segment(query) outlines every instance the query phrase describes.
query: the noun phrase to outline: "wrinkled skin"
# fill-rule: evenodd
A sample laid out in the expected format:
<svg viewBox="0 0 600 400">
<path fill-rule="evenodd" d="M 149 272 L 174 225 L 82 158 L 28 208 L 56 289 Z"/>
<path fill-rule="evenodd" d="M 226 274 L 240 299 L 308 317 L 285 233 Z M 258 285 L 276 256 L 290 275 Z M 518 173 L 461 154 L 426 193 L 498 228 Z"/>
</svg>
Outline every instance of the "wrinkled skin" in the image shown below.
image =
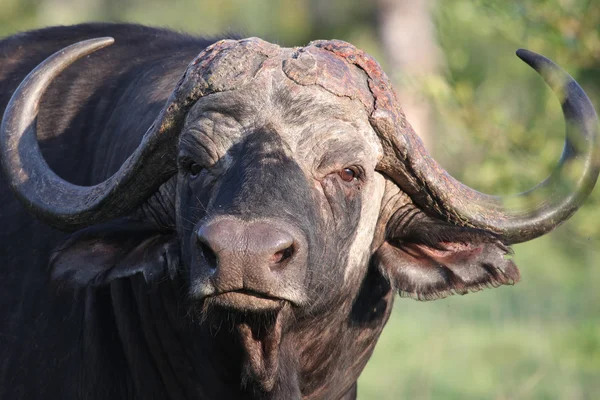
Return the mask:
<svg viewBox="0 0 600 400">
<path fill-rule="evenodd" d="M 322 291 L 326 282 L 358 281 L 354 275 L 363 276 L 369 255 L 370 241 L 357 236 L 373 237 L 379 207 L 385 186 L 385 179 L 374 170 L 381 153 L 376 136 L 367 121 L 364 109 L 353 101 L 339 98 L 315 87 L 299 87 L 282 76 L 266 76 L 238 93 L 220 93 L 201 99 L 189 114 L 181 139 L 177 198 L 179 236 L 193 239 L 183 241 L 182 253 L 191 257 L 183 262 L 191 268 L 192 286 L 198 284 L 194 278 L 199 268 L 196 255 L 198 248 L 192 232 L 207 223 L 207 217 L 212 220 L 224 215 L 235 215 L 245 220 L 274 219 L 297 227 L 304 247 L 308 249 L 306 264 L 311 266 L 305 275 L 282 280 L 281 285 L 298 279 L 298 288 L 272 288 L 274 296 L 294 298 L 296 304 L 312 306 L 311 290 Z M 338 172 L 349 166 L 360 169 L 360 175 L 349 182 L 343 181 Z M 186 165 L 194 161 L 205 167 L 197 178 L 191 177 Z M 325 237 L 318 232 L 329 232 Z"/>
<path fill-rule="evenodd" d="M 65 235 L 53 232 L 31 219 L 2 187 L 3 221 L 2 241 L 10 244 L 2 254 L 2 314 L 7 322 L 2 332 L 0 397 L 5 398 L 167 398 L 298 398 L 321 399 L 355 398 L 358 379 L 390 314 L 394 293 L 421 299 L 433 299 L 518 281 L 518 270 L 505 256 L 510 250 L 489 232 L 452 225 L 419 209 L 399 187 L 375 169 L 384 152 L 361 99 L 337 95 L 319 86 L 295 82 L 280 69 L 261 72 L 243 88 L 203 96 L 187 114 L 178 144 L 177 173 L 131 215 Z M 109 71 L 97 81 L 90 73 L 91 63 L 102 63 L 100 53 L 75 66 L 56 82 L 44 99 L 64 99 L 42 103 L 39 134 L 49 165 L 65 178 L 85 185 L 112 174 L 132 151 L 189 62 L 208 44 L 203 41 L 157 30 L 154 46 L 179 47 L 172 59 L 144 60 L 144 73 L 118 73 L 131 59 L 132 46 L 112 54 L 111 67 L 91 69 Z M 87 26 L 60 33 L 70 37 L 47 46 L 47 54 L 77 40 L 109 34 L 130 43 L 148 36 L 149 30 L 124 26 Z M 66 96 L 74 78 L 87 83 L 99 106 L 93 111 L 80 106 L 88 92 Z M 8 102 L 6 95 L 23 76 L 8 71 L 0 80 L 3 86 L 1 108 Z M 6 60 L 19 60 L 13 43 L 0 41 Z M 74 155 L 63 161 L 65 143 Z M 117 82 L 113 93 L 102 80 Z M 86 140 L 74 139 L 77 132 L 86 132 Z M 14 40 L 37 41 L 41 35 Z M 43 274 L 49 263 L 50 279 Z"/>
</svg>

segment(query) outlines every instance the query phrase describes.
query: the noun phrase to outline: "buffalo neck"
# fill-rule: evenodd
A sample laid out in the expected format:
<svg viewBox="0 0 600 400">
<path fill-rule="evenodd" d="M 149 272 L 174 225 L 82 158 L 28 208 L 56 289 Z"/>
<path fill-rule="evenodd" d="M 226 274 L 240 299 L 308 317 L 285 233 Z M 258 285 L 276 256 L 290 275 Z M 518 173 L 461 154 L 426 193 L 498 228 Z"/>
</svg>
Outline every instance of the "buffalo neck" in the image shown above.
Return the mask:
<svg viewBox="0 0 600 400">
<path fill-rule="evenodd" d="M 127 372 L 118 376 L 124 391 L 133 392 L 137 398 L 185 399 L 189 398 L 212 399 L 232 398 L 249 399 L 274 399 L 291 398 L 322 399 L 355 398 L 356 380 L 370 357 L 392 307 L 393 295 L 387 282 L 373 269 L 355 287 L 361 289 L 339 297 L 336 302 L 310 316 L 301 317 L 289 315 L 285 320 L 277 354 L 278 360 L 272 390 L 264 391 L 259 383 L 246 376 L 247 350 L 234 319 L 217 324 L 206 321 L 185 303 L 186 294 L 181 283 L 177 281 L 165 281 L 150 287 L 140 276 L 114 282 L 109 287 L 116 332 L 112 335 L 118 337 L 123 353 L 121 362 Z"/>
</svg>

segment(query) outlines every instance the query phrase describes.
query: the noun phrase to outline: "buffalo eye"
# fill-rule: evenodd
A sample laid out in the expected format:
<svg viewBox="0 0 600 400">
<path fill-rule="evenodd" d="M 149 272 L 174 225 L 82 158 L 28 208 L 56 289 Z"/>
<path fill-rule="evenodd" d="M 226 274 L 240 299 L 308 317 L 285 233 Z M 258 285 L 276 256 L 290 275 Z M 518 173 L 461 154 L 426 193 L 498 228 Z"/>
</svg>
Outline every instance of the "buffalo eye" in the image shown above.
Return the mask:
<svg viewBox="0 0 600 400">
<path fill-rule="evenodd" d="M 359 171 L 354 167 L 347 167 L 349 168 L 345 168 L 340 171 L 339 170 L 339 175 L 342 180 L 348 182 L 352 182 L 357 180 L 359 175 Z"/>
<path fill-rule="evenodd" d="M 202 167 L 197 163 L 191 163 L 189 166 L 190 176 L 193 178 L 197 177 L 200 173 L 202 171 Z"/>
</svg>

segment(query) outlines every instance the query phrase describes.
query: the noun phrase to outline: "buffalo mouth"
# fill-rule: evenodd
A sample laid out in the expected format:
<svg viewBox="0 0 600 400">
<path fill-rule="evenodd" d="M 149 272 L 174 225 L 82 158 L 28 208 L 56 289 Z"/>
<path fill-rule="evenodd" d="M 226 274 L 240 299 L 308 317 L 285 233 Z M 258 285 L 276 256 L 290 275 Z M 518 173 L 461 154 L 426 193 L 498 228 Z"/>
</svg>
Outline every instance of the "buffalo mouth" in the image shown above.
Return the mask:
<svg viewBox="0 0 600 400">
<path fill-rule="evenodd" d="M 238 289 L 219 293 L 215 293 L 207 297 L 203 300 L 211 305 L 231 311 L 258 312 L 271 312 L 280 310 L 286 303 L 290 303 L 290 301 L 282 298 L 248 289 Z"/>
</svg>

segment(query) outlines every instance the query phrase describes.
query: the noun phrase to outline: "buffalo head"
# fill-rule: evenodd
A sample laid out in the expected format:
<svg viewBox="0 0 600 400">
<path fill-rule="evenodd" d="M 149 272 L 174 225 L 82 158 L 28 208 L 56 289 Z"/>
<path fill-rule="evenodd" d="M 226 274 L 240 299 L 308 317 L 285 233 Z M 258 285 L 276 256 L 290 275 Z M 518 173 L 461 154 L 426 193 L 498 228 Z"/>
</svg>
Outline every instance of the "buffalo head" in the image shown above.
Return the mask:
<svg viewBox="0 0 600 400">
<path fill-rule="evenodd" d="M 95 285 L 142 272 L 148 281 L 160 277 L 184 280 L 189 299 L 203 305 L 205 314 L 212 308 L 235 313 L 277 314 L 283 307 L 298 320 L 311 318 L 345 301 L 352 305 L 360 297 L 369 268 L 377 271 L 396 292 L 420 299 L 432 299 L 518 281 L 519 272 L 508 256 L 508 245 L 541 236 L 571 217 L 590 192 L 598 176 L 600 150 L 597 137 L 597 117 L 588 98 L 574 80 L 546 58 L 524 50 L 517 54 L 539 72 L 561 97 L 567 125 L 565 151 L 552 176 L 532 190 L 508 199 L 481 194 L 450 177 L 427 153 L 403 115 L 387 77 L 373 59 L 346 42 L 316 41 L 303 48 L 286 49 L 254 38 L 216 42 L 193 60 L 163 109 L 134 152 L 116 174 L 94 187 L 73 186 L 50 171 L 40 154 L 36 140 L 35 117 L 41 96 L 54 77 L 75 60 L 113 42 L 108 38 L 77 43 L 52 56 L 30 74 L 15 93 L 5 112 L 0 139 L 3 167 L 17 196 L 34 215 L 59 229 L 76 232 L 56 251 L 51 262 L 54 279 L 77 285 Z M 268 360 L 253 363 L 255 375 L 266 374 Z M 274 384 L 264 375 L 264 387 Z"/>
</svg>

